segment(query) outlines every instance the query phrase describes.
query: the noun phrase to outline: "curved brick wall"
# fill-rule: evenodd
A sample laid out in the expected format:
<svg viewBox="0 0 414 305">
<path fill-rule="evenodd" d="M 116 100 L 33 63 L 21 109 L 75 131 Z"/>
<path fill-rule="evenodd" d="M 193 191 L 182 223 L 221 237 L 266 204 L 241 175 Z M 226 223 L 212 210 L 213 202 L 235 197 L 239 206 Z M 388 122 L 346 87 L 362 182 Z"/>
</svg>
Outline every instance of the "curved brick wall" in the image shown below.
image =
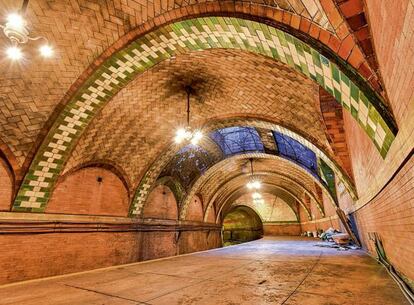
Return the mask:
<svg viewBox="0 0 414 305">
<path fill-rule="evenodd" d="M 360 236 L 364 246 L 367 248 L 372 255 L 376 256 L 375 246 L 369 236 L 370 233 L 377 233 L 382 241 L 386 254 L 388 258 L 395 268 L 409 278 L 414 280 L 414 266 L 412 259 L 414 256 L 413 240 L 414 230 L 413 222 L 414 218 L 414 157 L 412 156 L 390 182 L 376 197 L 367 204 L 355 212 Z"/>
<path fill-rule="evenodd" d="M 108 170 L 100 168 L 84 168 L 68 175 L 58 183 L 52 195 L 50 203 L 46 209 L 46 213 L 58 213 L 77 214 L 100 215 L 126 216 L 128 212 L 128 205 L 129 203 L 128 192 L 121 180 L 114 174 Z"/>
<path fill-rule="evenodd" d="M 12 196 L 13 184 L 9 169 L 5 161 L 0 157 L 0 211 L 9 211 L 10 209 Z"/>
<path fill-rule="evenodd" d="M 177 219 L 178 217 L 177 203 L 174 196 L 173 192 L 167 186 L 163 185 L 159 185 L 152 190 L 148 198 L 148 200 L 143 213 L 145 218 L 173 219 Z"/>
</svg>

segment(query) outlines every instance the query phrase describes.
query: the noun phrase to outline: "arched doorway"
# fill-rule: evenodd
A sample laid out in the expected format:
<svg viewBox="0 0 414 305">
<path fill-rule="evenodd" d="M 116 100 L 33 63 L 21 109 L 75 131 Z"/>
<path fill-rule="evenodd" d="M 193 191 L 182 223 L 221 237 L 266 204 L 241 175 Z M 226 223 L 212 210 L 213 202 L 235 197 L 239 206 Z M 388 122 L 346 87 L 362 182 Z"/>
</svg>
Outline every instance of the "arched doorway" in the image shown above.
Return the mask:
<svg viewBox="0 0 414 305">
<path fill-rule="evenodd" d="M 225 216 L 223 222 L 223 245 L 226 246 L 245 242 L 250 241 L 261 238 L 263 235 L 263 224 L 261 219 L 257 213 L 251 208 L 246 206 L 237 206 L 229 211 Z"/>
</svg>

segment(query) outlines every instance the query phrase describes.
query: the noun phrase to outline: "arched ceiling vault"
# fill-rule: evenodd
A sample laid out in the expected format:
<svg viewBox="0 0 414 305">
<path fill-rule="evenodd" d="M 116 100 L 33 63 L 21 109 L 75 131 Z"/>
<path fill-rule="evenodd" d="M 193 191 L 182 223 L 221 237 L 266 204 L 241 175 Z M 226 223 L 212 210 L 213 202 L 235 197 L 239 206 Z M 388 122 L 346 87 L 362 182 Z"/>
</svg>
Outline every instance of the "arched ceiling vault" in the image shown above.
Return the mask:
<svg viewBox="0 0 414 305">
<path fill-rule="evenodd" d="M 274 182 L 270 182 L 266 180 L 262 187 L 260 191 L 262 193 L 268 193 L 280 198 L 285 201 L 294 212 L 299 221 L 298 207 L 295 206 L 296 202 L 302 207 L 307 215 L 309 220 L 311 220 L 311 212 L 308 207 L 304 204 L 303 199 L 298 197 L 291 191 L 287 187 L 274 184 Z M 218 222 L 221 216 L 225 215 L 232 206 L 232 204 L 238 200 L 239 198 L 251 193 L 251 191 L 247 190 L 245 186 L 239 186 L 239 188 L 233 190 L 229 197 L 228 197 L 224 203 L 218 205 L 216 218 L 216 222 Z M 206 210 L 205 219 L 207 219 L 210 209 Z"/>
<path fill-rule="evenodd" d="M 286 135 L 296 140 L 313 151 L 320 158 L 330 166 L 334 171 L 338 178 L 348 191 L 353 199 L 357 197 L 353 184 L 349 179 L 346 174 L 338 164 L 334 161 L 323 151 L 305 138 L 281 126 L 267 121 L 251 118 L 234 118 L 226 120 L 210 121 L 208 125 L 204 125 L 203 129 L 207 134 L 208 131 L 231 126 L 249 126 L 269 131 L 274 130 Z M 151 187 L 164 167 L 175 154 L 178 150 L 177 145 L 172 145 L 162 153 L 145 174 L 140 183 L 137 189 L 136 194 L 131 206 L 131 213 L 135 215 L 139 215 Z M 333 160 L 336 160 L 334 156 Z"/>
<path fill-rule="evenodd" d="M 65 167 L 65 171 L 79 164 L 95 158 L 116 159 L 129 175 L 131 181 L 136 181 L 148 163 L 165 153 L 165 147 L 169 146 L 178 126 L 184 123 L 185 115 L 185 91 L 180 87 L 188 83 L 195 83 L 196 96 L 192 99 L 191 125 L 208 128 L 224 118 L 237 116 L 241 119 L 248 117 L 266 118 L 271 122 L 278 122 L 294 130 L 298 130 L 333 156 L 318 114 L 318 89 L 313 83 L 299 74 L 284 66 L 264 57 L 237 50 L 210 50 L 182 55 L 170 61 L 164 61 L 134 80 L 115 96 L 94 120 L 79 141 Z"/>
<path fill-rule="evenodd" d="M 279 198 L 285 202 L 293 211 L 298 218 L 298 206 L 299 202 L 291 192 L 282 187 L 271 184 L 266 182 L 267 183 L 262 183 L 262 186 L 259 191 L 263 194 L 272 195 L 270 196 Z M 233 193 L 233 198 L 229 199 L 234 203 L 231 204 L 235 204 L 239 203 L 239 199 L 241 198 L 244 200 L 252 201 L 251 192 L 247 192 L 246 188 L 245 188 Z"/>
<path fill-rule="evenodd" d="M 252 207 L 245 205 L 241 205 L 233 207 L 226 216 L 223 222 L 224 231 L 232 228 L 231 222 L 235 222 L 240 225 L 245 226 L 245 225 L 249 226 L 253 226 L 254 229 L 258 229 L 262 230 L 263 222 L 264 220 L 258 211 Z"/>
<path fill-rule="evenodd" d="M 311 203 L 316 205 L 322 217 L 324 217 L 323 204 L 315 195 L 312 190 L 310 190 L 291 178 L 283 175 L 283 173 L 271 171 L 259 172 L 257 175 L 265 185 L 269 185 L 273 188 L 282 188 L 294 197 L 302 206 L 310 219 L 311 219 L 311 214 L 309 208 L 304 203 L 303 198 L 306 193 L 311 199 Z M 216 187 L 214 196 L 209 201 L 207 205 L 207 214 L 210 206 L 214 204 L 217 211 L 220 211 L 233 201 L 239 194 L 242 195 L 252 191 L 246 190 L 246 185 L 250 177 L 249 175 L 235 175 L 224 183 Z"/>
<path fill-rule="evenodd" d="M 249 173 L 240 173 L 240 166 L 243 167 L 245 162 L 241 161 L 236 164 L 225 165 L 228 172 L 225 176 L 221 175 L 216 176 L 214 172 L 211 173 L 211 177 L 202 177 L 199 183 L 204 183 L 200 191 L 203 194 L 207 201 L 208 205 L 212 204 L 215 202 L 223 202 L 223 196 L 231 195 L 232 188 L 236 187 L 245 186 L 251 177 Z M 256 171 L 254 175 L 260 177 L 264 182 L 271 181 L 275 183 L 276 179 L 280 185 L 288 185 L 290 190 L 299 198 L 303 194 L 307 194 L 320 205 L 322 205 L 316 197 L 315 187 L 312 180 L 291 168 L 290 164 L 282 162 L 281 163 L 286 170 L 292 170 L 292 172 L 288 175 L 282 171 L 275 171 L 276 165 L 278 160 L 266 160 L 266 165 L 269 166 L 267 170 Z M 298 176 L 304 180 L 297 181 Z M 221 168 L 216 171 L 222 172 Z"/>
<path fill-rule="evenodd" d="M 241 205 L 233 206 L 230 210 L 226 215 L 226 216 L 240 209 L 243 210 L 251 210 L 255 213 L 262 223 L 264 222 L 264 220 L 262 216 L 257 209 L 253 208 L 255 207 L 239 204 Z"/>
<path fill-rule="evenodd" d="M 377 65 L 370 65 L 376 58 L 369 53 L 368 62 L 364 57 L 364 48 L 360 48 L 346 21 L 351 15 L 345 11 L 345 5 L 340 5 L 331 0 L 321 2 L 314 0 L 304 2 L 300 0 L 251 1 L 201 0 L 196 2 L 180 1 L 170 1 L 164 5 L 149 1 L 123 3 L 104 0 L 100 2 L 63 0 L 51 3 L 47 0 L 31 0 L 25 15 L 29 23 L 29 27 L 35 34 L 44 35 L 56 47 L 57 55 L 54 59 L 44 60 L 29 50 L 24 50 L 27 60 L 21 65 L 11 65 L 6 61 L 0 62 L 0 68 L 7 73 L 0 74 L 0 110 L 0 129 L 2 139 L 13 153 L 24 174 L 39 146 L 61 111 L 74 94 L 103 62 L 132 41 L 155 28 L 181 19 L 192 18 L 202 15 L 224 15 L 242 16 L 264 20 L 305 38 L 315 40 L 323 47 L 333 52 L 337 52 L 339 57 L 355 68 L 374 88 L 378 88 Z M 2 16 L 20 9 L 21 2 L 13 0 L 2 0 L 0 11 Z M 1 35 L 0 43 L 5 44 L 5 39 Z M 83 35 L 78 35 L 81 28 Z M 359 13 L 353 10 L 353 14 Z"/>
<path fill-rule="evenodd" d="M 318 198 L 318 193 L 316 189 L 317 184 L 332 202 L 335 206 L 335 201 L 323 185 L 314 177 L 300 167 L 291 162 L 276 156 L 259 153 L 248 153 L 241 155 L 237 155 L 222 161 L 212 167 L 202 176 L 197 180 L 183 201 L 180 213 L 180 218 L 185 219 L 188 206 L 192 197 L 196 194 L 201 194 L 205 202 L 207 202 L 207 211 L 213 203 L 221 200 L 219 196 L 233 193 L 232 188 L 238 188 L 245 185 L 250 177 L 248 170 L 243 174 L 250 157 L 255 159 L 255 174 L 259 175 L 277 185 L 287 188 L 299 198 L 305 193 L 311 197 L 319 206 L 319 208 L 323 214 L 322 204 Z M 231 189 L 227 194 L 227 189 Z"/>
<path fill-rule="evenodd" d="M 250 193 L 241 193 L 236 196 L 232 196 L 231 201 L 226 205 L 222 207 L 218 214 L 216 218 L 216 223 L 220 223 L 220 219 L 221 221 L 234 207 L 241 206 L 247 206 L 251 208 L 259 214 L 263 222 L 271 222 L 275 221 L 286 222 L 300 222 L 299 208 L 299 204 L 294 200 L 292 205 L 279 197 L 278 196 L 278 189 L 268 187 L 269 191 L 264 189 L 261 193 L 262 197 L 261 202 L 255 202 L 253 201 Z M 292 219 L 272 219 L 272 212 L 268 208 L 273 206 L 276 202 L 283 204 L 283 208 L 287 207 L 289 212 L 287 216 L 294 216 L 294 220 Z"/>
<path fill-rule="evenodd" d="M 308 77 L 331 92 L 342 105 L 351 112 L 373 141 L 384 158 L 396 133 L 395 124 L 386 109 L 384 102 L 368 87 L 353 78 L 357 75 L 351 69 L 340 70 L 338 65 L 302 41 L 283 31 L 261 23 L 238 18 L 207 17 L 187 20 L 163 26 L 141 37 L 117 53 L 98 68 L 66 105 L 64 110 L 60 113 L 32 163 L 13 206 L 14 210 L 25 211 L 43 211 L 53 186 L 72 150 L 87 126 L 108 100 L 138 74 L 142 73 L 156 64 L 176 54 L 188 53 L 188 51 L 215 48 L 243 49 L 279 60 Z"/>
</svg>

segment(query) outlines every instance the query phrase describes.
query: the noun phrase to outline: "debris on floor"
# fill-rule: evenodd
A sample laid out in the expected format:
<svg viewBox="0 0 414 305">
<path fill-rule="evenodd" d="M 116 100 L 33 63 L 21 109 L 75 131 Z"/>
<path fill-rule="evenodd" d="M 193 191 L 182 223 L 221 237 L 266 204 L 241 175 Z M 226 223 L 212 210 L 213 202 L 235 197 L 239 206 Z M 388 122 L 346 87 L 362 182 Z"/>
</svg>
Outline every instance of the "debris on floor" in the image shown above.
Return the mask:
<svg viewBox="0 0 414 305">
<path fill-rule="evenodd" d="M 329 229 L 319 235 L 320 239 L 325 242 L 324 243 L 320 243 L 315 245 L 315 246 L 322 247 L 335 248 L 339 251 L 356 250 L 361 248 L 353 243 L 349 235 L 332 228 L 329 228 Z"/>
<path fill-rule="evenodd" d="M 336 244 L 343 245 L 349 244 L 350 240 L 350 238 L 348 234 L 344 233 L 336 233 L 338 234 L 333 234 L 332 237 L 333 240 Z"/>
</svg>

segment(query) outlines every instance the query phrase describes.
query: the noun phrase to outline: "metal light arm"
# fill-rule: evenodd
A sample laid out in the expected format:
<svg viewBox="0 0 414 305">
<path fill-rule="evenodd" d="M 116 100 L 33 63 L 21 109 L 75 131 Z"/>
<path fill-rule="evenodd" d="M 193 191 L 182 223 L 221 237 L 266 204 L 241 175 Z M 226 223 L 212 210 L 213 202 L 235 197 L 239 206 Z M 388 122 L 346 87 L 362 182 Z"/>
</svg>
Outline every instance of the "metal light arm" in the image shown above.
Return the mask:
<svg viewBox="0 0 414 305">
<path fill-rule="evenodd" d="M 187 127 L 191 126 L 190 125 L 190 98 L 191 90 L 190 88 L 186 88 L 187 98 Z"/>
</svg>

